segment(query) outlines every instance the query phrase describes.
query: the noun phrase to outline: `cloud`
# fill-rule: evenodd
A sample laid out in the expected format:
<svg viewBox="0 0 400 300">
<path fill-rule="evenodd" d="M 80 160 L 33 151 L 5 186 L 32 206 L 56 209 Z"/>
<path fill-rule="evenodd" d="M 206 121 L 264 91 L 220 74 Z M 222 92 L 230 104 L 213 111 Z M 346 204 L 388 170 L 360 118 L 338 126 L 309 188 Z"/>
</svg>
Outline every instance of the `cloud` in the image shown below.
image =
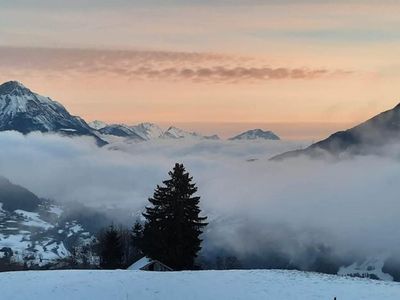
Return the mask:
<svg viewBox="0 0 400 300">
<path fill-rule="evenodd" d="M 10 76 L 17 76 L 22 73 L 40 73 L 69 75 L 82 74 L 104 76 L 116 76 L 136 80 L 186 80 L 194 82 L 228 83 L 276 80 L 291 80 L 300 79 L 309 80 L 334 76 L 344 76 L 350 72 L 342 70 L 329 70 L 325 68 L 314 68 L 280 66 L 272 67 L 260 59 L 245 57 L 231 56 L 222 54 L 160 51 L 119 51 L 64 49 L 16 48 L 0 47 L 0 70 L 6 74 L 10 72 Z"/>
<path fill-rule="evenodd" d="M 166 79 L 170 78 L 175 79 L 190 79 L 196 81 L 231 82 L 240 81 L 263 80 L 299 79 L 316 79 L 328 75 L 329 71 L 325 69 L 314 70 L 300 69 L 277 68 L 263 67 L 259 68 L 251 67 L 235 67 L 231 68 L 222 66 L 216 66 L 207 68 L 203 67 L 197 68 L 184 68 L 180 69 L 174 68 L 169 68 L 160 70 L 148 68 L 142 68 L 135 70 L 130 73 L 142 77 L 154 79 Z M 124 73 L 126 71 L 120 70 Z"/>
<path fill-rule="evenodd" d="M 115 144 L 108 148 L 99 149 L 87 138 L 64 138 L 52 135 L 34 134 L 26 136 L 11 132 L 2 132 L 0 136 L 0 174 L 30 189 L 40 196 L 56 199 L 62 202 L 76 201 L 100 208 L 121 207 L 126 212 L 136 213 L 144 208 L 155 186 L 165 179 L 169 170 L 175 162 L 183 162 L 194 178 L 199 188 L 202 209 L 209 217 L 210 224 L 204 237 L 205 241 L 202 255 L 209 258 L 224 254 L 236 255 L 246 266 L 293 267 L 315 270 L 322 259 L 331 259 L 330 264 L 343 264 L 351 259 L 383 255 L 394 255 L 400 251 L 400 242 L 396 238 L 400 224 L 398 213 L 400 206 L 398 199 L 398 180 L 400 173 L 398 154 L 399 145 L 395 145 L 381 156 L 366 156 L 337 161 L 315 161 L 304 158 L 277 163 L 268 161 L 270 156 L 292 149 L 303 147 L 307 144 L 296 142 L 259 142 L 251 143 L 220 141 L 182 142 L 171 141 L 125 144 Z"/>
</svg>

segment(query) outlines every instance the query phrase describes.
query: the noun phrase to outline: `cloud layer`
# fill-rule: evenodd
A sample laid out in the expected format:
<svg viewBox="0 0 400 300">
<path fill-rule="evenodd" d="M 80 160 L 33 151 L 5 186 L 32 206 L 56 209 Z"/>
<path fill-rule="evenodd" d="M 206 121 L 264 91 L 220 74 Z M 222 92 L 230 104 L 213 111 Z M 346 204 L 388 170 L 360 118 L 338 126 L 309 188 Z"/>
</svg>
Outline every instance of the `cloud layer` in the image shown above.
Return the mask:
<svg viewBox="0 0 400 300">
<path fill-rule="evenodd" d="M 98 149 L 87 139 L 71 139 L 38 134 L 33 134 L 26 137 L 16 133 L 0 133 L 0 173 L 16 183 L 24 185 L 42 197 L 54 198 L 60 201 L 78 201 L 87 205 L 105 208 L 120 207 L 135 214 L 143 208 L 156 185 L 162 181 L 175 162 L 183 162 L 194 177 L 202 197 L 201 207 L 209 217 L 210 225 L 206 233 L 203 254 L 207 256 L 225 253 L 234 254 L 245 261 L 248 266 L 260 266 L 273 254 L 290 260 L 292 265 L 306 269 L 311 268 L 321 255 L 328 255 L 344 263 L 348 258 L 396 254 L 400 249 L 400 242 L 396 238 L 400 224 L 399 218 L 398 181 L 400 174 L 397 146 L 382 157 L 368 156 L 334 162 L 314 161 L 305 159 L 289 160 L 282 163 L 269 162 L 268 157 L 287 150 L 305 146 L 300 143 L 270 142 L 250 143 L 219 141 L 209 141 L 185 143 L 168 142 L 113 145 L 110 149 Z"/>
</svg>

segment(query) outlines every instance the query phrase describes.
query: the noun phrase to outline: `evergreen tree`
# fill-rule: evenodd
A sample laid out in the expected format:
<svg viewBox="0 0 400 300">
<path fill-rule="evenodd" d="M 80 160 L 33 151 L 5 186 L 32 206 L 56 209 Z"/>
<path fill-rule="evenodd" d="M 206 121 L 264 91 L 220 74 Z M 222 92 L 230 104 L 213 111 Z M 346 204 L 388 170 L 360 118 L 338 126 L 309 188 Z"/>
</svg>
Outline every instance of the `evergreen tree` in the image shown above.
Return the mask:
<svg viewBox="0 0 400 300">
<path fill-rule="evenodd" d="M 133 261 L 135 261 L 143 257 L 142 247 L 143 239 L 143 228 L 142 224 L 138 221 L 137 220 L 131 230 L 131 244 L 133 249 L 132 253 L 132 257 Z"/>
<path fill-rule="evenodd" d="M 101 235 L 99 241 L 99 249 L 100 263 L 100 267 L 104 269 L 116 269 L 121 267 L 123 255 L 123 248 L 119 231 L 112 225 L 105 231 Z"/>
<path fill-rule="evenodd" d="M 141 247 L 142 249 L 143 233 L 143 227 L 139 221 L 136 221 L 133 227 L 132 226 L 132 231 L 131 236 L 133 247 L 140 251 Z"/>
<path fill-rule="evenodd" d="M 200 197 L 192 195 L 196 193 L 197 188 L 192 181 L 193 179 L 185 169 L 183 165 L 177 163 L 171 172 L 169 172 L 170 179 L 163 181 L 164 186 L 157 185 L 153 197 L 148 200 L 152 205 L 146 207 L 146 211 L 143 215 L 146 219 L 143 230 L 143 234 L 139 240 L 139 245 L 144 254 L 153 259 L 157 259 L 176 270 L 191 269 L 195 268 L 194 261 L 201 246 L 202 241 L 199 237 L 207 223 L 205 223 L 206 217 L 199 217 L 200 212 L 199 203 Z"/>
</svg>

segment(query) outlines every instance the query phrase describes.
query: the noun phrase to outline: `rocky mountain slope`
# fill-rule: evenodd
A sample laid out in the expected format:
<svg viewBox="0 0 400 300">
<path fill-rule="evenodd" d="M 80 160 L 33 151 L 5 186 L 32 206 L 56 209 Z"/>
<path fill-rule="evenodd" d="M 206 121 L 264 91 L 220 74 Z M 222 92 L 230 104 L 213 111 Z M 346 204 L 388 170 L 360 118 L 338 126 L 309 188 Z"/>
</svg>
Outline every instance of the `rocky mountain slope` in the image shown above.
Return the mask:
<svg viewBox="0 0 400 300">
<path fill-rule="evenodd" d="M 36 131 L 45 132 L 53 132 L 67 135 L 90 136 L 94 138 L 99 145 L 103 145 L 107 143 L 100 139 L 97 135 L 93 133 L 92 128 L 80 117 L 73 116 L 66 110 L 64 106 L 57 102 L 33 92 L 22 84 L 16 81 L 11 81 L 0 85 L 0 131 L 14 130 L 25 134 Z"/>
<path fill-rule="evenodd" d="M 313 144 L 305 149 L 292 151 L 281 154 L 272 158 L 272 160 L 280 160 L 288 158 L 297 157 L 303 155 L 310 157 L 320 157 L 327 154 L 337 156 L 343 153 L 354 155 L 364 155 L 378 153 L 386 146 L 400 142 L 400 104 L 392 109 L 381 113 L 359 125 L 347 130 L 334 133 L 326 139 Z"/>
</svg>

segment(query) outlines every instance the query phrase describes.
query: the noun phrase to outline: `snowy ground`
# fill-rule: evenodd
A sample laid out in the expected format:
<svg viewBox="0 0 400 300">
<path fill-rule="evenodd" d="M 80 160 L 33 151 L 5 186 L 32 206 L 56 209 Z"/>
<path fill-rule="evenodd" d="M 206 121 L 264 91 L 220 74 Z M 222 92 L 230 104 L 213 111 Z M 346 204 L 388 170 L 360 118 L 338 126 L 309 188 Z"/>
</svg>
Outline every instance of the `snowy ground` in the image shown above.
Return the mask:
<svg viewBox="0 0 400 300">
<path fill-rule="evenodd" d="M 143 300 L 170 299 L 177 300 L 206 299 L 231 300 L 235 299 L 258 300 L 262 299 L 281 300 L 332 300 L 337 296 L 337 300 L 354 299 L 372 300 L 381 299 L 389 300 L 400 299 L 400 284 L 396 283 L 326 275 L 293 271 L 260 270 L 238 271 L 161 272 L 125 271 L 36 271 L 0 273 L 0 283 L 1 299 L 39 299 L 43 300 L 84 299 L 103 300 L 136 299 Z"/>
</svg>

